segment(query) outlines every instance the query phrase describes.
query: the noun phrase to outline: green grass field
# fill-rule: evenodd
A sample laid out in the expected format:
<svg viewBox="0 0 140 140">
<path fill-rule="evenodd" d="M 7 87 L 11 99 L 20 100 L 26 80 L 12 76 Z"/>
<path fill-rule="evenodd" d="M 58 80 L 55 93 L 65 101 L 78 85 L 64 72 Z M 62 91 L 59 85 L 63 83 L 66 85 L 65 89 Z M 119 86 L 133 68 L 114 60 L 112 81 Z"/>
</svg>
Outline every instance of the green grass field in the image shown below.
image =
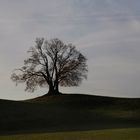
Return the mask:
<svg viewBox="0 0 140 140">
<path fill-rule="evenodd" d="M 70 132 L 64 132 L 50 133 L 36 134 L 32 134 L 16 135 L 4 136 L 0 136 L 0 140 L 139 140 L 140 138 L 140 128 L 134 129 L 130 128 L 132 129 L 121 129 L 103 130 L 88 131 Z"/>
<path fill-rule="evenodd" d="M 16 139 L 20 140 L 37 139 L 53 139 L 51 140 L 60 139 L 86 139 L 86 140 L 95 138 L 95 140 L 102 139 L 107 140 L 111 139 L 124 140 L 139 139 L 140 125 L 140 99 L 117 98 L 85 95 L 75 94 L 68 95 L 64 94 L 60 96 L 51 97 L 53 96 L 46 97 L 42 97 L 26 101 L 16 101 L 0 100 L 0 138 L 4 140 L 5 139 L 12 140 Z M 128 129 L 122 129 L 126 127 Z"/>
</svg>

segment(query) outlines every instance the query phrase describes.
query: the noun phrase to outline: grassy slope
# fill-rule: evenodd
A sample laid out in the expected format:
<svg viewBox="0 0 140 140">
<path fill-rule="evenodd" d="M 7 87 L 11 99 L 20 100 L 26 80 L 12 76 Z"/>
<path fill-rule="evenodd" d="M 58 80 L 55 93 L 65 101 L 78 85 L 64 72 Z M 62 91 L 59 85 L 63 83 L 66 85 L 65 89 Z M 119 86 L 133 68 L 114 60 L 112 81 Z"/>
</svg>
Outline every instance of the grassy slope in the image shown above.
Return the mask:
<svg viewBox="0 0 140 140">
<path fill-rule="evenodd" d="M 136 128 L 138 129 L 121 129 L 103 130 L 88 131 L 84 131 L 81 133 L 80 131 L 76 132 L 62 132 L 52 133 L 34 134 L 14 135 L 4 136 L 0 136 L 0 140 L 139 140 L 140 138 L 140 136 L 139 131 L 140 133 L 140 128 Z"/>
<path fill-rule="evenodd" d="M 102 97 L 98 96 L 80 95 L 64 95 L 53 97 L 46 97 L 22 102 L 8 101 L 4 100 L 0 100 L 0 133 L 3 134 L 18 133 L 45 132 L 68 131 L 79 130 L 77 131 L 90 130 L 116 128 L 125 128 L 140 127 L 140 99 L 134 99 L 116 98 Z"/>
</svg>

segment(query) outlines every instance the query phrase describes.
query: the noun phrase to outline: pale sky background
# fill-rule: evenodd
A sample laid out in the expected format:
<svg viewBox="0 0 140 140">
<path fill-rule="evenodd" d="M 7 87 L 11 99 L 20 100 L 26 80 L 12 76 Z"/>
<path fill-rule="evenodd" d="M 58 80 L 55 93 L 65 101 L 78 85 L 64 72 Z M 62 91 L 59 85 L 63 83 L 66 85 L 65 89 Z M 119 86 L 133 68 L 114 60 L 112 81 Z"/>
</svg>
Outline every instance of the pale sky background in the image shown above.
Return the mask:
<svg viewBox="0 0 140 140">
<path fill-rule="evenodd" d="M 27 58 L 27 54 L 26 52 L 34 43 L 36 37 L 44 37 L 49 39 L 57 37 L 67 43 L 72 43 L 77 46 L 77 49 L 81 51 L 88 59 L 88 66 L 89 70 L 88 75 L 88 81 L 84 80 L 82 86 L 75 88 L 76 87 L 61 89 L 62 92 L 81 93 L 99 95 L 129 97 L 140 97 L 140 0 L 0 0 L 0 73 L 0 99 L 12 99 L 17 100 L 30 98 L 41 95 L 47 92 L 47 89 L 38 90 L 34 93 L 29 93 L 24 91 L 24 86 L 20 85 L 16 87 L 14 83 L 9 79 L 14 68 L 18 68 L 23 65 L 23 60 Z"/>
</svg>

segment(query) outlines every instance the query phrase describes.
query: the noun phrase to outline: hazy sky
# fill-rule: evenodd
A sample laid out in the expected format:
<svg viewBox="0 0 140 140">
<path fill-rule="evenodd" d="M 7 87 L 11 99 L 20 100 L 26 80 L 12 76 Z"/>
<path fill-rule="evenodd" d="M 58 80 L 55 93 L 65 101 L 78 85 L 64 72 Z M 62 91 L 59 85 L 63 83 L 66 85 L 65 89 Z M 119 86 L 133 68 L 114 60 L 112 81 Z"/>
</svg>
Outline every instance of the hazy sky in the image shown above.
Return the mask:
<svg viewBox="0 0 140 140">
<path fill-rule="evenodd" d="M 26 51 L 33 45 L 36 37 L 55 38 L 57 37 L 67 43 L 73 43 L 88 59 L 88 65 L 89 71 L 88 76 L 88 80 L 83 82 L 82 86 L 75 88 L 66 88 L 61 90 L 64 92 L 83 93 L 100 95 L 134 97 L 140 97 L 140 0 L 0 0 L 0 62 L 1 66 L 0 73 L 0 98 L 9 99 L 24 99 L 33 97 L 45 93 L 45 89 L 36 91 L 36 93 L 25 93 L 23 85 L 16 86 L 10 79 L 11 74 L 14 68 L 18 68 L 23 65 L 23 61 L 27 56 Z"/>
</svg>

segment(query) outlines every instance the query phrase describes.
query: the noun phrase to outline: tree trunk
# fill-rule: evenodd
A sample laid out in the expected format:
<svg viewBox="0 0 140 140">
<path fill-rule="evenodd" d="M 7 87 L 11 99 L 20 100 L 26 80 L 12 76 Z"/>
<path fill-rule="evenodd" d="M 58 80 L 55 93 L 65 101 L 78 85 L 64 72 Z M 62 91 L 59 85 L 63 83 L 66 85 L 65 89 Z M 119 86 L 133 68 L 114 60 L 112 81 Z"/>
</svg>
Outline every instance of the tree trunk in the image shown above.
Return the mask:
<svg viewBox="0 0 140 140">
<path fill-rule="evenodd" d="M 60 94 L 59 90 L 58 83 L 54 86 L 53 87 L 52 81 L 49 86 L 49 90 L 47 94 L 47 95 L 52 96 L 59 95 Z"/>
<path fill-rule="evenodd" d="M 49 90 L 47 94 L 48 95 L 54 95 L 55 94 L 54 89 L 54 87 L 49 85 Z"/>
<path fill-rule="evenodd" d="M 55 82 L 55 89 L 56 93 L 59 93 L 59 84 L 57 79 Z"/>
</svg>

